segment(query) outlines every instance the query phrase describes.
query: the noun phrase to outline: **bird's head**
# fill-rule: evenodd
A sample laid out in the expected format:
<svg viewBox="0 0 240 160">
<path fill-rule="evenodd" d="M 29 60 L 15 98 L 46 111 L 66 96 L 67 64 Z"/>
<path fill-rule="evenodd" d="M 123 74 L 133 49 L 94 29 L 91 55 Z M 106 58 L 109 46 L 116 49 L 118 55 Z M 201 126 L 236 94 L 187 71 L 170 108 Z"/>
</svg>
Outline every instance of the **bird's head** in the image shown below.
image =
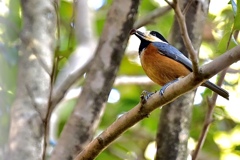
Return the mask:
<svg viewBox="0 0 240 160">
<path fill-rule="evenodd" d="M 135 35 L 139 38 L 141 42 L 139 48 L 139 55 L 141 55 L 141 53 L 150 43 L 157 42 L 164 43 L 168 43 L 168 41 L 159 33 L 155 31 L 150 31 L 142 32 L 134 29 L 133 28 L 130 32 L 131 35 Z"/>
<path fill-rule="evenodd" d="M 132 29 L 130 33 L 132 36 L 133 34 L 136 35 L 141 41 L 141 42 L 145 41 L 146 42 L 157 42 L 168 43 L 168 41 L 159 33 L 155 31 L 149 31 L 143 32 L 133 29 Z"/>
</svg>

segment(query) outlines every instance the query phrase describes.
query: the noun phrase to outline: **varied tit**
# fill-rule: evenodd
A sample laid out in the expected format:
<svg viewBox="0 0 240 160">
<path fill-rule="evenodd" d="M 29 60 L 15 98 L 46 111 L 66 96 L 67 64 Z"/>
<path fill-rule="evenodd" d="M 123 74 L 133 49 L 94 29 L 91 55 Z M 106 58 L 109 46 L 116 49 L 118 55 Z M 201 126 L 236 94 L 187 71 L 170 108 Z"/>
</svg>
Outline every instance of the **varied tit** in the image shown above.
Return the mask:
<svg viewBox="0 0 240 160">
<path fill-rule="evenodd" d="M 150 79 L 161 86 L 163 86 L 160 92 L 163 95 L 165 89 L 172 83 L 178 80 L 178 78 L 186 76 L 192 72 L 192 62 L 182 53 L 177 49 L 168 43 L 168 41 L 159 33 L 155 31 L 151 31 L 143 32 L 133 29 L 130 34 L 134 34 L 139 38 L 141 42 L 139 48 L 139 54 L 142 66 L 145 72 Z M 226 99 L 229 99 L 229 93 L 225 90 L 217 86 L 209 81 L 205 81 L 202 85 L 210 89 Z"/>
</svg>

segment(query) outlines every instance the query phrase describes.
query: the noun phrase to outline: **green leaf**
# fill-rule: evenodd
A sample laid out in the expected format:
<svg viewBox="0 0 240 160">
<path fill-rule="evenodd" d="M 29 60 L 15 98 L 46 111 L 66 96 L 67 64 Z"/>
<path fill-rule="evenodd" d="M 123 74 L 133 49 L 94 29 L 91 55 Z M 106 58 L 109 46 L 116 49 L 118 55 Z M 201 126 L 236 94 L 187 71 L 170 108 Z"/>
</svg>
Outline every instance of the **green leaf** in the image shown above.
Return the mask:
<svg viewBox="0 0 240 160">
<path fill-rule="evenodd" d="M 61 4 L 59 8 L 60 17 L 63 19 L 71 20 L 72 19 L 73 11 L 73 7 L 72 2 L 65 1 L 61 1 Z"/>
<path fill-rule="evenodd" d="M 239 151 L 240 151 L 240 145 L 237 145 L 234 149 L 234 150 Z"/>
<path fill-rule="evenodd" d="M 225 33 L 220 42 L 218 46 L 218 50 L 220 53 L 224 53 L 225 51 L 230 49 L 236 46 L 236 45 L 232 39 L 232 37 L 230 39 L 231 33 L 230 31 L 229 31 Z M 229 46 L 228 45 L 229 38 L 230 38 Z"/>
</svg>

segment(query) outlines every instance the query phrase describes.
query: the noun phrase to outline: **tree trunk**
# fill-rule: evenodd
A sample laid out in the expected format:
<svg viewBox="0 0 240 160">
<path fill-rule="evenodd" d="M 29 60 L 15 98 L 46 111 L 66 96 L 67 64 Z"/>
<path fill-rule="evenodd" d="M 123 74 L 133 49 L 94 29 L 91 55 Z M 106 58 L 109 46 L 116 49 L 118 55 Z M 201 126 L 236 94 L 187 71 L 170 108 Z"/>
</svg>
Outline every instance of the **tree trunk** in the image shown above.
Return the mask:
<svg viewBox="0 0 240 160">
<path fill-rule="evenodd" d="M 194 96 L 195 92 L 191 92 L 189 93 L 178 98 L 178 99 L 164 107 L 163 108 L 161 113 L 158 131 L 156 140 L 157 142 L 157 148 L 156 159 L 179 160 L 186 160 L 188 155 L 187 143 L 189 135 L 189 130 L 191 119 Z M 194 0 L 188 10 L 186 14 L 186 23 L 188 31 L 189 36 L 192 41 L 193 46 L 195 50 L 199 50 L 202 38 L 202 34 L 206 18 L 208 11 L 209 0 L 202 1 Z M 172 45 L 177 47 L 181 52 L 188 56 L 187 52 L 185 48 L 182 40 L 178 23 L 176 17 L 175 18 L 170 38 L 170 41 Z M 178 2 L 182 10 L 183 10 L 190 1 L 186 0 L 180 0 Z"/>
<path fill-rule="evenodd" d="M 43 123 L 43 119 L 45 118 L 48 105 L 51 86 L 51 75 L 53 63 L 54 46 L 56 23 L 55 9 L 52 1 L 46 0 L 36 0 L 26 1 L 22 0 L 21 2 L 23 18 L 24 19 L 23 28 L 21 35 L 21 44 L 19 50 L 19 57 L 17 87 L 16 98 L 11 109 L 11 121 L 9 143 L 8 154 L 4 157 L 8 160 L 38 160 L 42 159 L 43 143 L 44 132 Z"/>
<path fill-rule="evenodd" d="M 73 159 L 79 152 L 83 150 L 86 145 L 91 141 L 102 114 L 104 111 L 106 101 L 116 76 L 125 48 L 126 47 L 130 29 L 132 28 L 133 24 L 137 11 L 139 1 L 119 0 L 115 0 L 109 10 L 103 31 L 90 69 L 87 74 L 83 88 L 80 96 L 72 114 L 64 128 L 62 132 L 57 146 L 56 146 L 51 158 L 51 160 L 60 160 Z"/>
</svg>

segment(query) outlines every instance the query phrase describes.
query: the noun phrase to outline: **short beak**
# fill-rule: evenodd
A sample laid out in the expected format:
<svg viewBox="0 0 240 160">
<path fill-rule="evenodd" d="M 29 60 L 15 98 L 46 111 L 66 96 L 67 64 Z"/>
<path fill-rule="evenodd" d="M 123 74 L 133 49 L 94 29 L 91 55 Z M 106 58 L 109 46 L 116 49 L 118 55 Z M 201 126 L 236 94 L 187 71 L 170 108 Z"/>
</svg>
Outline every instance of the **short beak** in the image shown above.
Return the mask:
<svg viewBox="0 0 240 160">
<path fill-rule="evenodd" d="M 133 30 L 132 29 L 130 33 L 131 35 L 134 34 L 141 40 L 146 40 L 146 35 L 142 32 L 134 29 Z"/>
<path fill-rule="evenodd" d="M 135 33 L 136 36 L 141 39 L 146 39 L 146 35 L 142 32 L 137 30 Z"/>
</svg>

